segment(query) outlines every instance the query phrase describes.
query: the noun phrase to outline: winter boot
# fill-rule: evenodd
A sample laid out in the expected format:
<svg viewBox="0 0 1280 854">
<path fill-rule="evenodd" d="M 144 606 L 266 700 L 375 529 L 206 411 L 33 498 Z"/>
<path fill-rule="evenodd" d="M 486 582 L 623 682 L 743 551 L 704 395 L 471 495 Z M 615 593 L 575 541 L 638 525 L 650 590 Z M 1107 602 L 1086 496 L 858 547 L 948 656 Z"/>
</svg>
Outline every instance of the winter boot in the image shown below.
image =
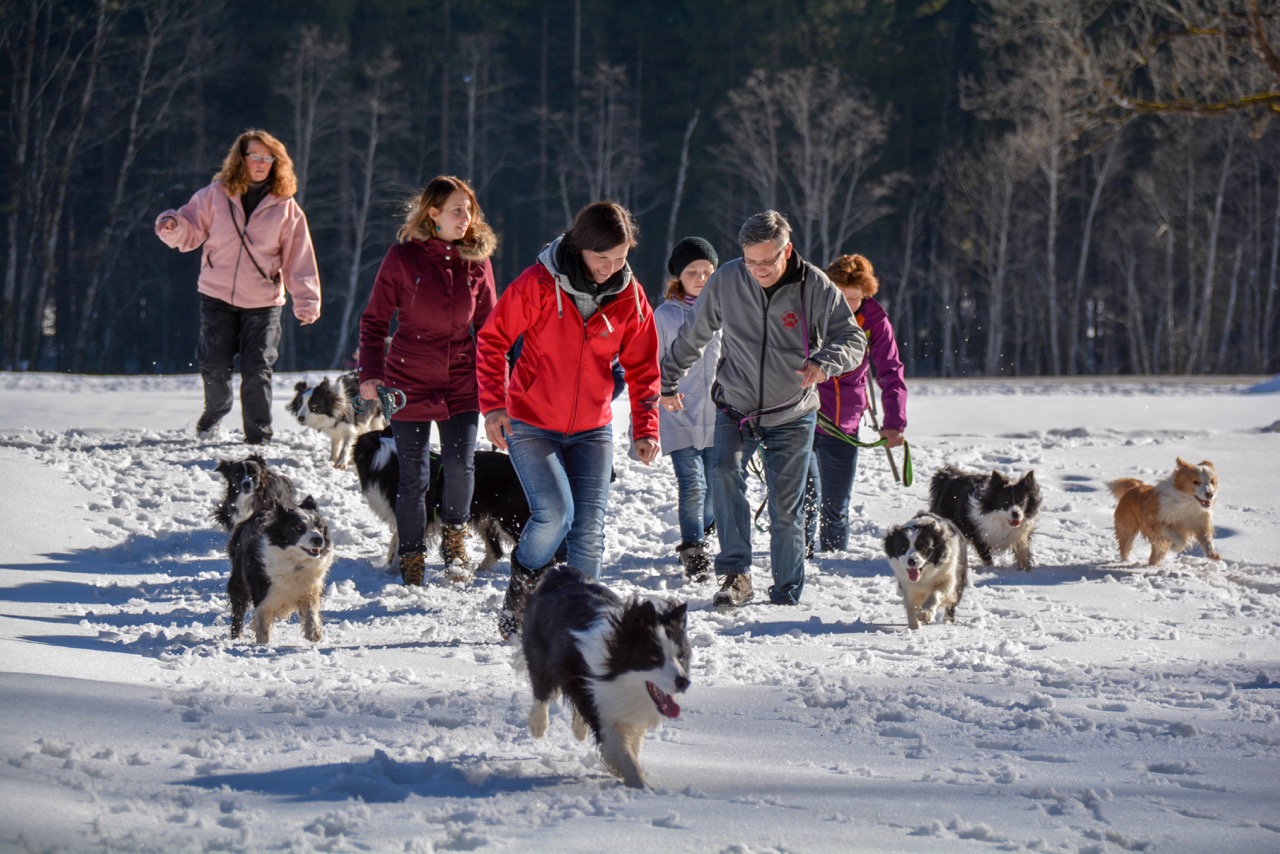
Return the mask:
<svg viewBox="0 0 1280 854">
<path fill-rule="evenodd" d="M 196 429 L 197 438 L 204 441 L 210 441 L 215 440 L 219 437 L 220 418 L 211 416 L 206 412 L 197 420 Z"/>
<path fill-rule="evenodd" d="M 468 582 L 472 576 L 472 566 L 466 545 L 466 525 L 446 523 L 443 528 L 441 542 L 441 556 L 445 566 L 445 570 L 451 580 L 455 582 Z"/>
<path fill-rule="evenodd" d="M 525 606 L 529 595 L 537 583 L 540 574 L 519 564 L 513 552 L 511 559 L 511 576 L 509 584 L 498 619 L 498 629 L 504 641 L 520 632 Z"/>
<path fill-rule="evenodd" d="M 754 595 L 749 573 L 743 572 L 741 573 L 731 573 L 723 577 L 720 589 L 713 595 L 713 605 L 717 607 L 738 607 L 751 601 Z"/>
<path fill-rule="evenodd" d="M 400 556 L 399 568 L 403 584 L 407 586 L 422 586 L 425 573 L 425 556 L 421 553 Z"/>
<path fill-rule="evenodd" d="M 677 548 L 679 559 L 689 581 L 700 583 L 709 580 L 711 572 L 711 566 L 705 550 L 705 545 L 701 543 L 681 543 Z"/>
</svg>

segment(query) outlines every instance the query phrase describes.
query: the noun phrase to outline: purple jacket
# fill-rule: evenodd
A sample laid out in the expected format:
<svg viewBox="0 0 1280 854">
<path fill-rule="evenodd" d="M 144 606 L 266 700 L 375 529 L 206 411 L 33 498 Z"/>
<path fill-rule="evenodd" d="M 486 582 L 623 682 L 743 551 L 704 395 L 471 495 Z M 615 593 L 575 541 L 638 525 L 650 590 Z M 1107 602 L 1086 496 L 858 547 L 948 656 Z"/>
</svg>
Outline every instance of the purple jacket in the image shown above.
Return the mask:
<svg viewBox="0 0 1280 854">
<path fill-rule="evenodd" d="M 818 386 L 821 412 L 828 417 L 846 434 L 856 436 L 867 402 L 867 376 L 870 365 L 874 364 L 877 379 L 882 391 L 881 399 L 883 407 L 882 429 L 905 431 L 907 394 L 904 377 L 904 367 L 900 358 L 892 326 L 884 310 L 874 298 L 865 298 L 854 317 L 868 338 L 868 357 L 851 371 L 827 380 Z"/>
</svg>

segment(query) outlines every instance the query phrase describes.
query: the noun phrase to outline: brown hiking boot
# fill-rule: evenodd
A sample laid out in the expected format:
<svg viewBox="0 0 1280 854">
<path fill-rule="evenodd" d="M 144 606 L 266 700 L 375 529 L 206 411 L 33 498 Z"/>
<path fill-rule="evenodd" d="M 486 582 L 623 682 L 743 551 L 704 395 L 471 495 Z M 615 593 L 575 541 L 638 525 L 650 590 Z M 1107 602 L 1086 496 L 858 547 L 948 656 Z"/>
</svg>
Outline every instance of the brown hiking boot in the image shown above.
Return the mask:
<svg viewBox="0 0 1280 854">
<path fill-rule="evenodd" d="M 706 553 L 705 544 L 699 543 L 681 543 L 677 548 L 680 562 L 685 571 L 688 580 L 700 583 L 709 580 L 711 573 L 711 565 Z"/>
<path fill-rule="evenodd" d="M 407 586 L 422 586 L 425 573 L 425 556 L 421 553 L 400 556 L 399 568 L 403 584 Z"/>
<path fill-rule="evenodd" d="M 441 541 L 441 556 L 445 566 L 445 571 L 453 582 L 464 582 L 470 580 L 472 573 L 472 566 L 466 545 L 466 525 L 444 524 Z"/>
<path fill-rule="evenodd" d="M 538 574 L 520 565 L 513 554 L 511 561 L 511 576 L 509 584 L 498 619 L 498 629 L 504 641 L 520 632 L 525 606 L 529 596 L 537 582 Z"/>
<path fill-rule="evenodd" d="M 749 573 L 743 572 L 741 573 L 730 573 L 723 578 L 720 589 L 714 594 L 712 604 L 717 607 L 738 607 L 751 601 L 754 595 Z"/>
</svg>

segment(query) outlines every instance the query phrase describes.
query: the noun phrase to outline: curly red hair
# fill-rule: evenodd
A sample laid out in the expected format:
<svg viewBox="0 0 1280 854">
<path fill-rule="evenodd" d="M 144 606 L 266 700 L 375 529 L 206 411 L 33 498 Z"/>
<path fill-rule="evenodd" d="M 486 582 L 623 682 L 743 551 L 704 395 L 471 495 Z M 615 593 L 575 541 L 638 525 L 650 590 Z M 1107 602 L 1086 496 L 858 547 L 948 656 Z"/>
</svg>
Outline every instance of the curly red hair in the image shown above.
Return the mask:
<svg viewBox="0 0 1280 854">
<path fill-rule="evenodd" d="M 877 293 L 879 285 L 871 263 L 866 257 L 856 254 L 847 254 L 838 257 L 828 265 L 826 272 L 831 281 L 839 287 L 856 287 L 860 289 L 864 298 L 872 297 Z"/>
<path fill-rule="evenodd" d="M 260 129 L 249 129 L 240 134 L 230 148 L 224 160 L 222 169 L 214 176 L 214 180 L 222 183 L 229 197 L 244 193 L 251 181 L 245 160 L 250 140 L 256 140 L 266 147 L 275 159 L 269 177 L 271 194 L 284 198 L 292 198 L 297 193 L 297 181 L 292 161 L 284 144 L 270 133 Z"/>
</svg>

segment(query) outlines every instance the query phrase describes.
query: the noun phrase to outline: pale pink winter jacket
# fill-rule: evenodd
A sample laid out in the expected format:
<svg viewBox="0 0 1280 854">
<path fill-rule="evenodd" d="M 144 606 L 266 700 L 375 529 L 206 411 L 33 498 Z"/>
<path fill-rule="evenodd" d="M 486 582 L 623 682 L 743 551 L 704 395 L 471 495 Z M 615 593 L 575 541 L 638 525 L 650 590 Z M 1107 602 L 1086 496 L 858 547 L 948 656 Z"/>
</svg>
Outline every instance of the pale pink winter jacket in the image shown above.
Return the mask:
<svg viewBox="0 0 1280 854">
<path fill-rule="evenodd" d="M 294 314 L 300 321 L 311 322 L 320 316 L 321 289 L 313 246 L 304 212 L 294 199 L 267 194 L 253 212 L 246 229 L 241 197 L 228 197 L 221 182 L 215 182 L 195 193 L 189 202 L 177 210 L 167 210 L 157 217 L 154 229 L 164 243 L 185 253 L 204 245 L 197 291 L 240 308 L 258 308 L 285 304 L 285 289 L 292 297 Z M 241 229 L 253 257 L 269 278 L 264 278 L 246 254 L 235 226 Z M 175 217 L 177 229 L 169 234 L 161 234 L 160 223 L 165 216 Z"/>
</svg>

